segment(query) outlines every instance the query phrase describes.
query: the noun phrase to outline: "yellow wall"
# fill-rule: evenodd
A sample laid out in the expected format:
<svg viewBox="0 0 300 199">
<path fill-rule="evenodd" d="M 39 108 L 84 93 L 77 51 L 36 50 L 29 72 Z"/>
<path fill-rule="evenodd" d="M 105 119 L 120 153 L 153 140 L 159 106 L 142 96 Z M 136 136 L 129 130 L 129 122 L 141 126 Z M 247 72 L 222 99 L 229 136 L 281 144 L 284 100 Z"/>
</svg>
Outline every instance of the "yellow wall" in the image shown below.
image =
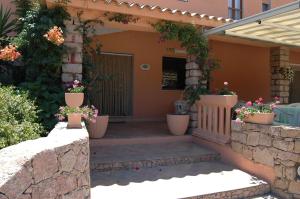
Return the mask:
<svg viewBox="0 0 300 199">
<path fill-rule="evenodd" d="M 133 117 L 140 119 L 157 119 L 165 117 L 166 113 L 173 112 L 173 102 L 181 97 L 181 91 L 161 90 L 162 74 L 162 56 L 185 57 L 185 55 L 172 53 L 166 50 L 166 48 L 175 48 L 180 49 L 178 42 L 169 42 L 159 43 L 159 34 L 157 33 L 136 32 L 132 31 L 126 31 L 128 32 L 115 33 L 108 35 L 104 35 L 95 37 L 95 40 L 100 41 L 103 46 L 102 51 L 104 52 L 125 53 L 134 55 L 134 75 L 133 80 L 134 84 L 133 93 Z M 150 64 L 152 68 L 148 71 L 144 71 L 140 69 L 140 64 Z"/>
</svg>

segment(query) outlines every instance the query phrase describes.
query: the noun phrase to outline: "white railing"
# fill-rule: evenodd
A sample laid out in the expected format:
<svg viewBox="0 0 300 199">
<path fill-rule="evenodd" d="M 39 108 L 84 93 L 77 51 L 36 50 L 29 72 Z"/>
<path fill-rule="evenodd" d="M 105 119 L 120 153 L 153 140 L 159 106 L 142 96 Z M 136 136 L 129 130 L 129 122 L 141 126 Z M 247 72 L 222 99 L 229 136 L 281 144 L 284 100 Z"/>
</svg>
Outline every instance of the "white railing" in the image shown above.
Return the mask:
<svg viewBox="0 0 300 199">
<path fill-rule="evenodd" d="M 197 103 L 198 109 L 198 126 L 196 130 L 194 130 L 193 135 L 199 137 L 215 142 L 225 144 L 230 142 L 231 132 L 231 110 L 233 106 L 237 103 L 237 95 L 202 95 Z"/>
</svg>

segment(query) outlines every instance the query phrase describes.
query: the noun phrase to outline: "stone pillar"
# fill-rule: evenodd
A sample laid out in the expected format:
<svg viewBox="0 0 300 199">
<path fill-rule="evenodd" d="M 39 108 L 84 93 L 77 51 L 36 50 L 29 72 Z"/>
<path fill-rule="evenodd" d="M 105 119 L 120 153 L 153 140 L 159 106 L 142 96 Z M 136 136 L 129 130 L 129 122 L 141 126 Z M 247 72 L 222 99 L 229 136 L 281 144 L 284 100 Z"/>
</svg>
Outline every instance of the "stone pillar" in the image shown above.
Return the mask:
<svg viewBox="0 0 300 199">
<path fill-rule="evenodd" d="M 187 87 L 191 86 L 196 87 L 199 85 L 199 81 L 202 75 L 202 73 L 199 66 L 196 62 L 195 58 L 191 57 L 189 57 L 187 58 L 186 71 L 186 83 L 185 81 L 186 87 Z M 192 133 L 193 130 L 197 128 L 198 124 L 198 110 L 196 104 L 192 105 L 189 112 L 190 116 L 189 133 Z"/>
<path fill-rule="evenodd" d="M 78 26 L 78 21 L 76 24 L 76 20 L 66 21 L 66 31 L 65 45 L 68 49 L 67 48 L 68 54 L 64 57 L 63 61 L 62 70 L 62 80 L 65 84 L 65 82 L 70 82 L 75 80 L 82 80 L 82 55 L 83 41 L 82 36 L 79 32 L 74 29 Z"/>
<path fill-rule="evenodd" d="M 289 67 L 289 47 L 285 47 L 281 46 L 283 47 L 275 47 L 270 49 L 270 56 L 271 74 L 272 72 L 271 81 L 271 91 L 272 97 L 276 97 L 277 95 L 280 99 L 280 102 L 285 104 L 289 103 L 289 89 L 290 83 L 288 79 L 287 81 L 281 73 L 280 75 L 280 68 Z"/>
</svg>

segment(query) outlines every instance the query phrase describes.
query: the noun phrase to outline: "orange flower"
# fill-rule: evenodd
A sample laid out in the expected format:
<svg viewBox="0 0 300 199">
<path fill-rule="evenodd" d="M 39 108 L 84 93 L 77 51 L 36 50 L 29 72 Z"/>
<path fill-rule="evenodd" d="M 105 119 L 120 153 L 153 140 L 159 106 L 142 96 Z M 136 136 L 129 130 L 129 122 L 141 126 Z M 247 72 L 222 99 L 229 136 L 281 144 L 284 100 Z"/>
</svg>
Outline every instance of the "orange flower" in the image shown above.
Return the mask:
<svg viewBox="0 0 300 199">
<path fill-rule="evenodd" d="M 14 61 L 20 57 L 22 55 L 16 50 L 16 46 L 13 45 L 9 45 L 4 48 L 0 50 L 0 60 L 7 61 Z"/>
<path fill-rule="evenodd" d="M 49 30 L 44 36 L 47 40 L 53 43 L 58 46 L 59 46 L 64 42 L 63 33 L 62 29 L 59 27 L 55 26 Z"/>
</svg>

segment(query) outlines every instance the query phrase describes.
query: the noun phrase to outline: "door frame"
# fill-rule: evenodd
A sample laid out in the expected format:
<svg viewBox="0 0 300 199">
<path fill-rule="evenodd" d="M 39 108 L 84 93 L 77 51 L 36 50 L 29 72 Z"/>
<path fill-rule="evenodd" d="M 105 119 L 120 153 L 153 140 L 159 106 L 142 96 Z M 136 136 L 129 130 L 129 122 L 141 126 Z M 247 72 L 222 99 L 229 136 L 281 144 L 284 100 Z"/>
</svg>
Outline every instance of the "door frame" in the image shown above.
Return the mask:
<svg viewBox="0 0 300 199">
<path fill-rule="evenodd" d="M 119 56 L 132 57 L 132 64 L 130 69 L 131 71 L 131 81 L 130 79 L 131 87 L 131 93 L 129 93 L 131 103 L 130 106 L 130 114 L 127 116 L 110 116 L 110 121 L 113 122 L 124 122 L 132 119 L 133 118 L 134 102 L 134 54 L 126 53 L 111 52 L 107 51 L 103 51 L 99 53 L 101 54 L 99 55 L 114 55 Z"/>
</svg>

